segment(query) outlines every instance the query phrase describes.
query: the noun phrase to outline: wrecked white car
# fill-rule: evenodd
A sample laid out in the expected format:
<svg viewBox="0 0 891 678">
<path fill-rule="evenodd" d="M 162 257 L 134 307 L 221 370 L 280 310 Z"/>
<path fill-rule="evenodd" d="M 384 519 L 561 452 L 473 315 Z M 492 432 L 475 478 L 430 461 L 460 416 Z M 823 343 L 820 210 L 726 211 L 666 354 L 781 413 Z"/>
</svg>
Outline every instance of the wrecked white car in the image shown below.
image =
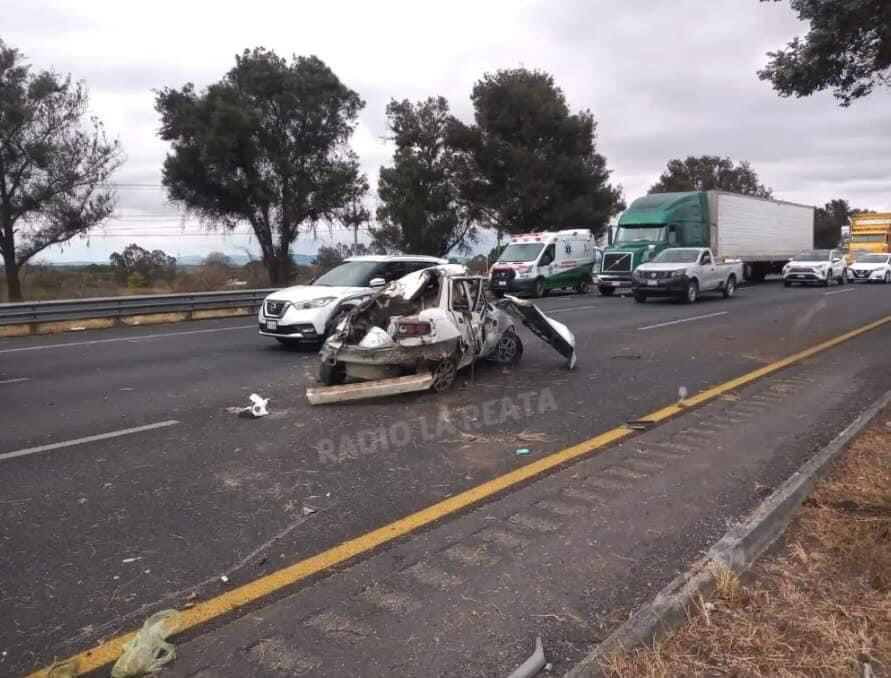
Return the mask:
<svg viewBox="0 0 891 678">
<path fill-rule="evenodd" d="M 319 404 L 432 389 L 440 392 L 451 386 L 458 371 L 478 360 L 485 359 L 504 364 L 515 364 L 522 357 L 523 345 L 515 323 L 520 323 L 555 348 L 566 359 L 569 369 L 575 365 L 575 339 L 566 326 L 549 318 L 530 302 L 509 296 L 492 303 L 486 296 L 487 278 L 467 275 L 466 267 L 458 265 L 442 265 L 412 273 L 390 284 L 358 306 L 343 320 L 322 347 L 319 381 L 325 386 L 306 390 L 310 403 Z"/>
</svg>

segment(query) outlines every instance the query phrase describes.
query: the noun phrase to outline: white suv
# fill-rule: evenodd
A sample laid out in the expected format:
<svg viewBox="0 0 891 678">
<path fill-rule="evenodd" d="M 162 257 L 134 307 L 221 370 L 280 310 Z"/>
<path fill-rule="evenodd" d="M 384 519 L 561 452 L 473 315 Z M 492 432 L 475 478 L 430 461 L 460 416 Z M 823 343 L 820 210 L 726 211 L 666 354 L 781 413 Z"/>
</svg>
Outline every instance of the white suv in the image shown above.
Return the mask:
<svg viewBox="0 0 891 678">
<path fill-rule="evenodd" d="M 794 282 L 803 284 L 808 283 L 816 283 L 828 286 L 834 281 L 844 284 L 847 280 L 847 265 L 839 250 L 814 250 L 803 252 L 796 256 L 783 267 L 782 274 L 784 284 L 787 288 Z"/>
<path fill-rule="evenodd" d="M 341 264 L 320 276 L 308 285 L 298 285 L 273 292 L 265 299 L 258 312 L 259 335 L 272 337 L 284 344 L 294 344 L 303 341 L 321 341 L 330 334 L 344 316 L 373 290 L 414 271 L 448 263 L 445 259 L 426 256 L 401 255 L 395 256 L 370 256 L 349 257 Z"/>
</svg>

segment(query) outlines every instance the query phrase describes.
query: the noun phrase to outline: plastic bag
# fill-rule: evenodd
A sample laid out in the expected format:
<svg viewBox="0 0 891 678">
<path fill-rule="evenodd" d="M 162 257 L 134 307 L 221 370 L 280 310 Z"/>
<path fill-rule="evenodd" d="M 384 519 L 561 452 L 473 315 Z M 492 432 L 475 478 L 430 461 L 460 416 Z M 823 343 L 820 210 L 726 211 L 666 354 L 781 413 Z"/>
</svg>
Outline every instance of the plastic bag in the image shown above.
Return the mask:
<svg viewBox="0 0 891 678">
<path fill-rule="evenodd" d="M 165 641 L 178 627 L 181 615 L 178 611 L 170 609 L 157 612 L 147 619 L 134 638 L 127 642 L 120 657 L 115 664 L 111 673 L 112 678 L 131 678 L 158 671 L 175 658 L 175 646 Z"/>
<path fill-rule="evenodd" d="M 48 678 L 75 678 L 78 674 L 78 664 L 76 660 L 70 660 L 65 662 L 54 664 L 49 670 L 47 674 Z"/>
</svg>

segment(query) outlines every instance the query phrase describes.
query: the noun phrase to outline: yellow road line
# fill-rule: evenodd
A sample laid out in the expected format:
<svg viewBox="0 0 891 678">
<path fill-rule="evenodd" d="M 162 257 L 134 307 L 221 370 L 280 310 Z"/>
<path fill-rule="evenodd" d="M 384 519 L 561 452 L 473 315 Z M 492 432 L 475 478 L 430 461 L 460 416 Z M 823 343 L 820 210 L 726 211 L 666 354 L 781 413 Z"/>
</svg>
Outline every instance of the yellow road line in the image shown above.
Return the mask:
<svg viewBox="0 0 891 678">
<path fill-rule="evenodd" d="M 634 430 L 621 426 L 564 449 L 435 504 L 299 562 L 262 577 L 183 611 L 179 631 L 187 630 L 253 602 L 272 593 L 396 539 L 551 469 L 632 435 Z M 789 366 L 891 322 L 891 315 L 878 320 L 706 390 L 677 404 L 669 405 L 639 419 L 646 421 L 659 422 L 683 412 L 688 408 L 714 399 L 725 393 Z M 114 638 L 71 658 L 77 662 L 79 675 L 96 669 L 117 659 L 125 643 L 134 636 L 134 631 Z M 47 678 L 48 667 L 30 674 L 28 678 Z"/>
</svg>

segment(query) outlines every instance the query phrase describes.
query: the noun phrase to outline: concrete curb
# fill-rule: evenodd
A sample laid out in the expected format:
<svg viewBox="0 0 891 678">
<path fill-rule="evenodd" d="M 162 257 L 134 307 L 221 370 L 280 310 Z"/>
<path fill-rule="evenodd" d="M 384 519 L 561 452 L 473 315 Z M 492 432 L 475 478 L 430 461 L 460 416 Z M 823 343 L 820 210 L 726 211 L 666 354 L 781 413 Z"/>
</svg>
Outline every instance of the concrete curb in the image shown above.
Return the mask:
<svg viewBox="0 0 891 678">
<path fill-rule="evenodd" d="M 714 590 L 713 569 L 729 568 L 738 573 L 747 569 L 782 534 L 817 481 L 824 476 L 849 443 L 891 402 L 891 390 L 868 408 L 758 506 L 748 519 L 733 527 L 684 573 L 677 577 L 602 642 L 585 658 L 566 674 L 566 678 L 601 678 L 600 661 L 607 656 L 643 645 L 651 645 L 687 619 L 687 608 L 696 596 L 709 594 Z"/>
</svg>

